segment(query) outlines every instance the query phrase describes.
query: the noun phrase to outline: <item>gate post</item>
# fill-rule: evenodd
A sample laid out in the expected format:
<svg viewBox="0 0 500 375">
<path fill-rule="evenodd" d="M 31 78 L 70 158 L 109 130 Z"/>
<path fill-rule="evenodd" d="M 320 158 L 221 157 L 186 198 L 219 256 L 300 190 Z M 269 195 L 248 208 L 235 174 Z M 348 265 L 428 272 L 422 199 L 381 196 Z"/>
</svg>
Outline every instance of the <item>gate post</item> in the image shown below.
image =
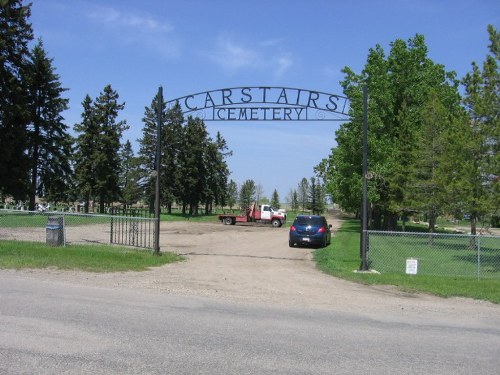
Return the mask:
<svg viewBox="0 0 500 375">
<path fill-rule="evenodd" d="M 160 216 L 161 212 L 160 205 L 160 180 L 161 158 L 161 130 L 162 122 L 163 100 L 163 91 L 161 85 L 158 90 L 157 127 L 157 134 L 156 157 L 156 175 L 155 198 L 155 219 L 156 217 L 155 226 L 154 249 L 154 255 L 159 255 L 160 251 L 159 239 L 160 229 Z"/>
<path fill-rule="evenodd" d="M 368 147 L 367 130 L 368 98 L 368 90 L 366 84 L 363 87 L 363 163 L 362 168 L 363 180 L 362 203 L 362 216 L 361 239 L 360 244 L 361 248 L 360 250 L 361 260 L 360 271 L 366 271 L 369 269 L 367 259 L 367 241 L 368 219 Z"/>
</svg>

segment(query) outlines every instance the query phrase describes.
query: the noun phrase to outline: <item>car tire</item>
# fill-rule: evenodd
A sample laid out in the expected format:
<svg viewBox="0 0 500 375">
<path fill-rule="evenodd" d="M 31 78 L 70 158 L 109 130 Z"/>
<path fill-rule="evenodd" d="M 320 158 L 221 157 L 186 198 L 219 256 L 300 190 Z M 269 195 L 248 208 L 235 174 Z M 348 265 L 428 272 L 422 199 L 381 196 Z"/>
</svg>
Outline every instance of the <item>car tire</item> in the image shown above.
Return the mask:
<svg viewBox="0 0 500 375">
<path fill-rule="evenodd" d="M 294 247 L 294 243 L 293 242 L 289 240 L 289 247 Z"/>
</svg>

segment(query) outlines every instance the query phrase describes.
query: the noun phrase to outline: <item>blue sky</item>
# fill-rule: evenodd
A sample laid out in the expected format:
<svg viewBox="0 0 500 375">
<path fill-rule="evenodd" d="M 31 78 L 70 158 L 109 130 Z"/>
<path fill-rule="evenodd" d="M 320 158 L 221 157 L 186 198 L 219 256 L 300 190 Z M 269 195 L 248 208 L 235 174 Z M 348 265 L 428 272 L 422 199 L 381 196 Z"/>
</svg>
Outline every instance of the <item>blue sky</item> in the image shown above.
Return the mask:
<svg viewBox="0 0 500 375">
<path fill-rule="evenodd" d="M 142 117 L 161 84 L 166 100 L 208 90 L 239 86 L 287 86 L 343 95 L 339 82 L 344 78 L 340 70 L 346 66 L 359 73 L 365 64 L 369 49 L 380 44 L 388 54 L 392 40 L 400 39 L 407 40 L 419 33 L 425 36 L 430 58 L 461 77 L 470 70 L 472 60 L 482 64 L 488 51 L 487 24 L 500 28 L 500 1 L 494 0 L 422 0 L 355 1 L 319 0 L 276 0 L 272 1 L 204 0 L 33 0 L 31 20 L 36 38 L 41 38 L 64 87 L 69 89 L 65 96 L 70 99 L 70 108 L 65 114 L 66 123 L 71 126 L 80 121 L 81 103 L 88 93 L 93 99 L 110 83 L 126 106 L 119 119 L 126 119 L 130 127 L 123 137 L 134 144 L 142 135 Z M 335 132 L 339 126 L 339 122 L 206 122 L 213 137 L 220 130 L 234 154 L 228 160 L 232 180 L 240 184 L 247 179 L 252 179 L 264 189 L 264 194 L 269 197 L 276 188 L 282 201 L 303 177 L 310 178 L 313 174 L 313 167 L 330 154 L 330 149 L 335 146 Z"/>
</svg>

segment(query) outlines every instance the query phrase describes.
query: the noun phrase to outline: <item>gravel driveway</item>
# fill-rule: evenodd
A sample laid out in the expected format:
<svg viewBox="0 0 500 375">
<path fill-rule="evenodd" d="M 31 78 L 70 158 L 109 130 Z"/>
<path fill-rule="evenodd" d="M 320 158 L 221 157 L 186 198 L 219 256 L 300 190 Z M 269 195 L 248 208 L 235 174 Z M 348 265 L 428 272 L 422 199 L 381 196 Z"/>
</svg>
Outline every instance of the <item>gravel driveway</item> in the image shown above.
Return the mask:
<svg viewBox="0 0 500 375">
<path fill-rule="evenodd" d="M 144 272 L 125 272 L 101 274 L 75 271 L 45 270 L 4 271 L 0 272 L 15 272 L 44 281 L 56 280 L 99 287 L 137 289 L 150 293 L 166 293 L 179 295 L 204 297 L 250 304 L 300 307 L 382 315 L 394 321 L 409 315 L 425 320 L 430 314 L 435 319 L 461 324 L 474 322 L 481 327 L 495 326 L 500 327 L 500 306 L 486 302 L 460 298 L 444 299 L 428 295 L 404 293 L 391 286 L 366 286 L 331 277 L 317 270 L 312 259 L 313 248 L 289 248 L 288 243 L 288 228 L 274 228 L 267 226 L 236 225 L 228 226 L 217 223 L 163 222 L 161 229 L 161 251 L 171 251 L 185 256 L 186 261 L 167 265 Z M 329 216 L 329 221 L 333 226 L 334 231 L 340 226 L 341 218 Z"/>
</svg>

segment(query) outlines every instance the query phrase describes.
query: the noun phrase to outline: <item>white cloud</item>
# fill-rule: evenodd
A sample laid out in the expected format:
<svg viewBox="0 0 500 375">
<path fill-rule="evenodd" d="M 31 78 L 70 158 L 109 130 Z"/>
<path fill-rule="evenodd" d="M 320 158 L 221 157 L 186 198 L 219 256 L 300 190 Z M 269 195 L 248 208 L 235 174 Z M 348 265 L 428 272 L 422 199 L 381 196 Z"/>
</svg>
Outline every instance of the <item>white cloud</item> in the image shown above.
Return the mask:
<svg viewBox="0 0 500 375">
<path fill-rule="evenodd" d="M 251 45 L 246 45 L 242 43 L 238 43 L 231 39 L 226 37 L 219 37 L 215 42 L 215 46 L 209 51 L 204 53 L 213 63 L 233 73 L 239 72 L 243 70 L 269 70 L 277 77 L 282 77 L 295 64 L 291 55 L 280 51 L 279 45 L 282 42 L 278 39 L 265 41 Z"/>
<path fill-rule="evenodd" d="M 173 26 L 167 23 L 162 23 L 149 15 L 132 15 L 121 12 L 114 8 L 99 6 L 100 7 L 95 7 L 89 10 L 87 14 L 90 18 L 96 19 L 102 23 L 106 24 L 110 27 L 122 29 L 125 28 L 132 28 L 136 31 L 147 33 L 167 33 L 173 31 Z"/>
<path fill-rule="evenodd" d="M 174 28 L 170 23 L 159 20 L 151 15 L 145 14 L 130 14 L 112 7 L 100 6 L 88 8 L 86 13 L 87 17 L 95 21 L 114 34 L 116 38 L 127 44 L 132 44 L 140 48 L 146 48 L 155 52 L 166 58 L 177 58 L 180 54 L 180 46 L 178 41 L 173 33 Z"/>
<path fill-rule="evenodd" d="M 236 70 L 242 68 L 254 65 L 258 65 L 260 58 L 257 52 L 251 49 L 236 44 L 230 40 L 226 39 L 219 39 L 216 43 L 216 47 L 211 57 L 212 61 L 223 67 Z"/>
</svg>

